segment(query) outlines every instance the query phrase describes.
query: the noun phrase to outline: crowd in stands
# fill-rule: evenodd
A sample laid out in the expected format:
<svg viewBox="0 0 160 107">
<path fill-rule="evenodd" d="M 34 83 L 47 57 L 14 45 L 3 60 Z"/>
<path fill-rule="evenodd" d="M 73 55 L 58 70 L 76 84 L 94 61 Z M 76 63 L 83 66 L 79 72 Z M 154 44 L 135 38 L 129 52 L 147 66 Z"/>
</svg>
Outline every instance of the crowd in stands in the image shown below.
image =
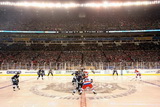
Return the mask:
<svg viewBox="0 0 160 107">
<path fill-rule="evenodd" d="M 71 9 L 51 9 L 29 8 L 6 6 L 0 6 L 0 30 L 10 30 L 39 31 L 51 31 L 55 30 L 60 31 L 94 31 L 121 30 L 125 30 L 156 29 L 160 29 L 160 15 L 159 13 L 160 9 L 160 5 L 149 5 L 151 6 L 133 7 L 129 7 L 107 8 L 89 8 L 77 9 L 79 8 Z M 46 46 L 42 43 L 38 44 L 28 44 L 22 43 L 16 44 L 12 43 L 7 45 L 0 42 L 0 65 L 2 69 L 5 66 L 18 66 L 22 69 L 24 64 L 26 66 L 23 68 L 33 68 L 37 66 L 44 66 L 42 65 L 50 66 L 55 65 L 59 66 L 61 62 L 62 63 L 71 63 L 67 66 L 82 64 L 86 64 L 91 65 L 99 63 L 103 63 L 107 65 L 109 62 L 111 65 L 115 65 L 111 63 L 123 64 L 125 66 L 129 65 L 131 67 L 132 63 L 141 62 L 148 64 L 148 62 L 155 63 L 160 65 L 160 51 L 159 44 L 150 43 L 136 44 L 132 43 L 128 44 L 122 44 L 117 46 L 116 44 L 108 44 L 99 46 L 95 43 L 96 44 L 78 44 L 70 45 L 70 44 L 62 46 L 61 44 L 51 44 Z M 6 40 L 0 39 L 4 42 Z"/>
<path fill-rule="evenodd" d="M 54 9 L 56 10 L 48 9 L 43 9 L 35 8 L 37 9 L 21 8 L 10 7 L 4 6 L 0 7 L 0 30 L 23 30 L 27 31 L 28 30 L 47 31 L 51 31 L 55 30 L 62 31 L 70 30 L 75 31 L 84 31 L 88 30 L 88 31 L 92 30 L 101 31 L 113 30 L 117 30 L 148 29 L 159 29 L 160 27 L 160 16 L 159 12 L 160 10 L 160 6 L 158 5 L 151 5 L 133 8 L 135 7 L 117 8 L 97 9 L 91 8 L 93 9 L 88 8 L 82 9 Z"/>
<path fill-rule="evenodd" d="M 82 48 L 78 50 L 75 50 L 73 49 L 78 47 L 73 45 L 71 47 L 69 46 L 61 46 L 61 50 L 51 50 L 53 49 L 47 50 L 44 49 L 40 50 L 35 50 L 36 46 L 38 49 L 38 45 L 35 46 L 35 48 L 30 48 L 30 50 L 17 50 L 13 51 L 10 50 L 6 51 L 1 48 L 0 55 L 0 64 L 2 67 L 2 64 L 11 64 L 9 65 L 18 64 L 28 64 L 25 66 L 31 66 L 38 65 L 42 66 L 45 64 L 49 66 L 52 62 L 52 64 L 61 63 L 71 63 L 75 65 L 82 64 L 101 63 L 127 63 L 128 65 L 132 64 L 132 62 L 136 63 L 137 62 L 141 62 L 145 63 L 152 62 L 159 62 L 160 60 L 160 52 L 159 45 L 152 45 L 153 48 L 142 48 L 142 46 L 145 47 L 147 47 L 143 44 L 137 45 L 129 44 L 124 44 L 122 47 L 118 46 L 107 48 L 107 45 L 94 47 L 95 48 L 93 51 L 93 47 L 92 45 L 82 46 L 78 46 Z M 66 50 L 70 47 L 72 49 L 68 50 Z M 151 45 L 150 43 L 149 47 Z"/>
</svg>

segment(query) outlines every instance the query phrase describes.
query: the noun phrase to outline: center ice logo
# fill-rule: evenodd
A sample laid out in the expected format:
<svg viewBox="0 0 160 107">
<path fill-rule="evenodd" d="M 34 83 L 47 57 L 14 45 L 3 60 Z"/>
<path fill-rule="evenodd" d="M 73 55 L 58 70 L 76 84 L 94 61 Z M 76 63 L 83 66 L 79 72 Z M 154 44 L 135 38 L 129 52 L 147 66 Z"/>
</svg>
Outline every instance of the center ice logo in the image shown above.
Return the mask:
<svg viewBox="0 0 160 107">
<path fill-rule="evenodd" d="M 92 92 L 87 90 L 86 89 L 86 94 L 88 94 L 88 96 L 86 98 L 90 100 L 103 99 L 109 99 L 114 98 L 123 97 L 127 96 L 136 92 L 136 87 L 132 85 L 121 84 L 115 83 L 102 83 L 96 82 L 94 86 L 98 94 L 96 96 L 92 96 Z M 81 97 L 77 96 L 67 96 L 72 93 L 73 87 L 70 82 L 67 83 L 60 83 L 62 84 L 56 83 L 51 83 L 47 85 L 40 85 L 34 86 L 29 90 L 32 92 L 37 95 L 44 96 L 44 97 L 48 97 L 56 99 L 64 99 L 73 100 L 77 100 Z M 60 94 L 55 94 L 57 93 L 62 93 Z"/>
</svg>

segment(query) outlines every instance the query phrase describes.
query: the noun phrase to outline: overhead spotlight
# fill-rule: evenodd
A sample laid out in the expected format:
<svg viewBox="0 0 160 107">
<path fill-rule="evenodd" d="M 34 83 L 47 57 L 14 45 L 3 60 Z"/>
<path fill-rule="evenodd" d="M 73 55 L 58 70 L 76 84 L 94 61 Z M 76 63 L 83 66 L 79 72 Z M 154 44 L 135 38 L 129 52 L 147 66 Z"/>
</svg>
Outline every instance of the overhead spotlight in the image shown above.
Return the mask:
<svg viewBox="0 0 160 107">
<path fill-rule="evenodd" d="M 0 2 L 0 5 L 15 6 L 30 7 L 48 8 L 67 8 L 82 7 L 90 7 L 94 8 L 105 7 L 103 8 L 108 7 L 113 7 L 128 6 L 134 6 L 145 5 L 160 4 L 160 1 L 156 0 L 152 1 L 139 1 L 123 2 L 107 2 L 97 3 L 93 2 L 89 3 L 80 3 L 82 4 L 76 3 L 57 3 L 49 2 L 51 3 L 47 2 L 49 3 L 45 2 L 46 3 L 42 2 Z"/>
</svg>

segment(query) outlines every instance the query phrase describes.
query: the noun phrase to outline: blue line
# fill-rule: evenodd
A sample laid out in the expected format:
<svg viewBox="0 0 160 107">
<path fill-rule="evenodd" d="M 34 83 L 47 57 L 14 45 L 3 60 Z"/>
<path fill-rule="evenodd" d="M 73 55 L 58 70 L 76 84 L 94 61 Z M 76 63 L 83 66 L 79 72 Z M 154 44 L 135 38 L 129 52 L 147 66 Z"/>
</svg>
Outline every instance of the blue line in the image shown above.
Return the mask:
<svg viewBox="0 0 160 107">
<path fill-rule="evenodd" d="M 2 89 L 12 86 L 12 83 L 11 85 L 7 85 L 7 86 L 0 87 L 0 89 Z M 29 81 L 27 80 L 23 80 L 25 81 L 20 81 L 22 82 Z"/>
<path fill-rule="evenodd" d="M 153 83 L 145 81 L 142 82 L 146 83 L 156 86 L 160 87 L 160 85 Z"/>
<path fill-rule="evenodd" d="M 1 87 L 0 88 L 1 89 L 3 89 L 11 86 L 13 85 L 9 85 Z"/>
</svg>

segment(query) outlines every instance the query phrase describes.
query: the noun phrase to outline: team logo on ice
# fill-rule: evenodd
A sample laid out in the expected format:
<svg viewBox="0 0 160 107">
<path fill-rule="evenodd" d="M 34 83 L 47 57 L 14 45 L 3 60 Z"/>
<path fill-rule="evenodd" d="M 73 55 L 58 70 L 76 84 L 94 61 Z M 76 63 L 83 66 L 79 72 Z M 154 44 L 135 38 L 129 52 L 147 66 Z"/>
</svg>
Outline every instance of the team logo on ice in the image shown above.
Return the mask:
<svg viewBox="0 0 160 107">
<path fill-rule="evenodd" d="M 116 83 L 96 83 L 94 84 L 95 90 L 96 90 L 98 94 L 95 97 L 92 93 L 92 92 L 87 89 L 85 90 L 86 92 L 86 94 L 88 94 L 86 98 L 91 100 L 102 99 L 109 99 L 113 98 L 124 97 L 134 93 L 136 90 L 135 86 L 131 85 L 122 84 Z M 62 84 L 56 83 L 51 83 L 47 85 L 37 85 L 32 87 L 30 91 L 31 91 L 35 94 L 46 97 L 48 97 L 56 99 L 63 99 L 72 100 L 76 100 L 80 99 L 80 97 L 79 95 L 75 96 L 72 96 L 71 93 L 74 88 L 71 84 L 70 82 L 66 83 L 60 83 Z"/>
</svg>

